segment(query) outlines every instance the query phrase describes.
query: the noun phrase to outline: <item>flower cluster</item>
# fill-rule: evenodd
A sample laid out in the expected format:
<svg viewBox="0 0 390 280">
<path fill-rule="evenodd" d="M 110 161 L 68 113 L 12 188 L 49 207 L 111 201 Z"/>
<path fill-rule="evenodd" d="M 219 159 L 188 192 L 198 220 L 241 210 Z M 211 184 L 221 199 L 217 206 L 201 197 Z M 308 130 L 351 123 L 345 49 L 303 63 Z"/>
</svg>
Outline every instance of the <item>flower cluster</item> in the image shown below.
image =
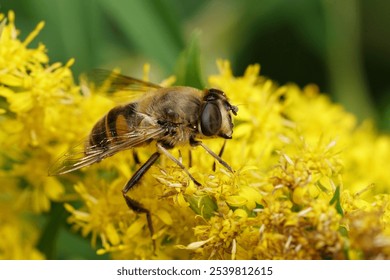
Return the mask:
<svg viewBox="0 0 390 280">
<path fill-rule="evenodd" d="M 39 44 L 37 48 L 28 48 L 28 44 L 35 38 L 43 27 L 45 23 L 40 22 L 27 38 L 22 41 L 18 39 L 18 31 L 15 26 L 15 16 L 13 12 L 9 12 L 8 17 L 0 16 L 0 169 L 0 206 L 2 210 L 0 214 L 0 235 L 4 241 L 0 246 L 0 258 L 43 258 L 42 254 L 35 248 L 40 237 L 40 232 L 36 225 L 37 215 L 49 211 L 53 201 L 64 201 L 66 192 L 65 184 L 57 178 L 47 176 L 47 171 L 51 162 L 77 138 L 84 134 L 86 129 L 96 117 L 93 111 L 89 113 L 87 109 L 98 102 L 94 101 L 97 97 L 88 96 L 80 94 L 80 89 L 74 82 L 70 68 L 74 61 L 72 59 L 64 65 L 58 63 L 50 64 L 44 44 Z"/>
<path fill-rule="evenodd" d="M 0 181 L 0 235 L 5 242 L 0 243 L 0 258 L 46 258 L 36 247 L 41 234 L 34 217 L 49 210 L 51 201 L 63 203 L 69 215 L 68 223 L 85 238 L 90 239 L 98 254 L 107 254 L 117 259 L 390 259 L 390 179 L 385 161 L 390 157 L 390 137 L 378 134 L 369 122 L 358 125 L 354 116 L 332 102 L 312 84 L 302 89 L 293 84 L 281 86 L 260 75 L 260 65 L 249 66 L 242 77 L 234 77 L 228 61 L 218 61 L 219 73 L 208 78 L 209 86 L 224 90 L 232 104 L 239 106 L 232 140 L 228 140 L 222 157 L 233 168 L 231 172 L 218 163 L 213 171 L 214 159 L 201 148 L 179 147 L 172 150 L 172 154 L 178 157 L 202 186 L 196 186 L 181 168 L 164 156 L 147 172 L 137 186 L 129 195 L 151 211 L 154 233 L 151 238 L 145 215 L 135 213 L 127 208 L 120 190 L 139 167 L 129 152 L 125 151 L 92 166 L 60 177 L 47 177 L 47 169 L 59 154 L 81 140 L 80 135 L 87 135 L 94 123 L 116 104 L 103 93 L 96 92 L 92 87 L 79 86 L 73 81 L 71 69 L 73 59 L 64 65 L 49 63 L 44 44 L 32 49 L 27 47 L 44 25 L 39 25 L 24 41 L 20 41 L 14 23 L 14 14 L 10 11 L 7 22 L 3 15 L 0 19 Z M 139 161 L 144 162 L 155 150 L 154 144 L 138 149 Z M 203 141 L 212 150 L 218 152 L 224 143 L 220 138 Z"/>
</svg>

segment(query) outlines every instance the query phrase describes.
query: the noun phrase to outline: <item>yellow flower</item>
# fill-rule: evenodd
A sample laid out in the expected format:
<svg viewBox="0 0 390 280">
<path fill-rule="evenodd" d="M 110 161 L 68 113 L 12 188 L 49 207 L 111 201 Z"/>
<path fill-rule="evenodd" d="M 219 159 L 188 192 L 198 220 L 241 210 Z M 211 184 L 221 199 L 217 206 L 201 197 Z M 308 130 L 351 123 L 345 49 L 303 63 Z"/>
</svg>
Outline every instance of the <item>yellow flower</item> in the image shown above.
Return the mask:
<svg viewBox="0 0 390 280">
<path fill-rule="evenodd" d="M 218 61 L 219 73 L 209 77 L 209 87 L 221 88 L 239 109 L 234 128 L 233 139 L 228 141 L 222 158 L 236 171 L 230 172 L 218 163 L 213 171 L 214 159 L 202 149 L 183 147 L 173 149 L 172 154 L 181 160 L 201 186 L 196 186 L 182 169 L 163 156 L 145 175 L 130 195 L 151 211 L 154 233 L 151 238 L 145 216 L 131 211 L 123 200 L 121 189 L 139 167 L 129 153 L 123 152 L 87 168 L 56 178 L 46 177 L 46 170 L 58 154 L 79 142 L 82 135 L 86 135 L 96 121 L 116 104 L 105 94 L 83 84 L 79 86 L 74 83 L 71 71 L 72 59 L 64 65 L 56 63 L 50 65 L 43 43 L 33 50 L 27 47 L 42 27 L 42 23 L 22 42 L 18 39 L 14 21 L 14 14 L 10 11 L 7 24 L 2 15 L 0 28 L 0 167 L 0 208 L 0 237 L 7 241 L 0 246 L 0 258 L 44 258 L 37 248 L 40 231 L 25 214 L 38 214 L 49 210 L 52 200 L 63 203 L 69 215 L 67 222 L 84 238 L 89 239 L 98 254 L 106 254 L 115 259 L 358 259 L 390 259 L 390 218 L 389 197 L 390 179 L 386 167 L 390 152 L 390 137 L 376 133 L 369 121 L 358 126 L 355 117 L 321 93 L 314 84 L 301 89 L 294 85 L 280 86 L 260 75 L 260 65 L 250 65 L 242 77 L 234 77 L 228 61 Z M 219 138 L 203 141 L 216 153 L 224 143 Z M 152 154 L 151 147 L 137 149 L 142 163 Z M 173 82 L 171 78 L 161 83 L 168 86 Z M 145 80 L 150 68 L 145 67 Z"/>
<path fill-rule="evenodd" d="M 74 83 L 70 67 L 74 63 L 73 59 L 64 65 L 58 63 L 50 64 L 45 47 L 42 43 L 36 48 L 29 48 L 28 44 L 35 38 L 44 25 L 42 21 L 23 42 L 18 39 L 19 32 L 15 26 L 15 14 L 11 11 L 6 19 L 1 14 L 0 35 L 0 125 L 0 165 L 2 172 L 0 176 L 2 184 L 1 194 L 5 193 L 7 198 L 11 193 L 12 207 L 6 207 L 8 215 L 23 220 L 31 214 L 45 212 L 50 210 L 51 201 L 64 201 L 65 183 L 58 178 L 46 176 L 51 162 L 65 149 L 74 143 L 87 130 L 95 119 L 94 113 L 102 114 L 86 107 L 91 100 L 98 104 L 99 99 L 80 94 L 80 88 Z M 8 252 L 5 258 L 23 258 L 16 250 L 21 246 L 28 247 L 25 241 L 16 238 L 25 238 L 26 234 L 15 234 L 12 240 L 19 244 L 10 242 L 8 246 L 15 246 L 15 253 L 12 257 L 12 250 Z M 25 258 L 37 258 L 40 253 L 34 252 L 32 256 L 28 251 L 19 250 L 26 253 Z M 30 246 L 36 246 L 37 238 L 29 238 Z M 40 235 L 36 229 L 31 231 L 31 236 Z M 7 228 L 17 230 L 17 226 L 13 225 Z M 7 203 L 1 199 L 4 195 L 0 195 L 0 203 Z M 2 226 L 6 227 L 7 223 L 1 222 Z M 26 219 L 27 225 L 32 222 Z"/>
</svg>

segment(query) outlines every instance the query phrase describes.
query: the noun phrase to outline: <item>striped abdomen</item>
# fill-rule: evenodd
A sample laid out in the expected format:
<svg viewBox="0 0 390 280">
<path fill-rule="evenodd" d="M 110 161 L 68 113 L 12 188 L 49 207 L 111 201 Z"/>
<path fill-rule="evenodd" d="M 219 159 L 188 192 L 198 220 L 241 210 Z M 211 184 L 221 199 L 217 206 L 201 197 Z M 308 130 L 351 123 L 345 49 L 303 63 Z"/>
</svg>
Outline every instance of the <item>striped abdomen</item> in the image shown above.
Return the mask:
<svg viewBox="0 0 390 280">
<path fill-rule="evenodd" d="M 89 145 L 92 146 L 96 145 L 98 147 L 104 148 L 118 140 L 116 137 L 123 135 L 129 132 L 135 128 L 140 123 L 141 119 L 137 115 L 135 109 L 137 105 L 136 103 L 128 103 L 130 104 L 115 107 L 108 112 L 105 116 L 96 123 L 91 132 L 89 139 Z"/>
</svg>

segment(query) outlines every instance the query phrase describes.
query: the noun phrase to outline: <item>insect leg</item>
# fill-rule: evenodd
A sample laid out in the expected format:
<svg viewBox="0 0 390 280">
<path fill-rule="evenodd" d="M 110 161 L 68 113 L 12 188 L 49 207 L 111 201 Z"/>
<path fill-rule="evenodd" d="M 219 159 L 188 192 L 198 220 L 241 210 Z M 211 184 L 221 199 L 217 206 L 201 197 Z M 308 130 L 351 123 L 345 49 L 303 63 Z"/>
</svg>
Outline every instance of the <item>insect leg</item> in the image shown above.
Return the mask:
<svg viewBox="0 0 390 280">
<path fill-rule="evenodd" d="M 183 162 L 182 159 L 182 154 L 180 150 L 178 150 L 179 154 L 179 159 L 178 160 L 181 164 Z"/>
<path fill-rule="evenodd" d="M 192 167 L 192 153 L 190 149 L 188 152 L 188 163 L 189 161 L 188 166 L 191 167 Z"/>
<path fill-rule="evenodd" d="M 233 173 L 234 172 L 232 168 L 218 155 L 216 154 L 210 149 L 201 142 L 198 142 L 197 145 L 200 145 L 202 147 L 212 156 L 221 164 L 225 167 L 231 172 Z"/>
<path fill-rule="evenodd" d="M 221 157 L 224 151 L 226 144 L 226 140 L 225 138 L 222 146 L 218 154 L 218 155 L 221 159 Z M 216 162 L 214 161 L 212 169 L 214 172 L 216 169 Z"/>
<path fill-rule="evenodd" d="M 159 158 L 160 154 L 159 152 L 155 152 L 135 173 L 131 178 L 126 184 L 122 190 L 122 193 L 128 207 L 137 213 L 145 213 L 146 215 L 149 230 L 152 237 L 153 237 L 154 231 L 150 211 L 142 206 L 142 204 L 127 196 L 128 191 L 134 187 L 141 178 L 149 169 L 155 162 Z M 151 240 L 153 241 L 153 247 L 155 250 L 155 240 Z"/>
<path fill-rule="evenodd" d="M 157 147 L 159 151 L 165 155 L 171 160 L 175 163 L 181 168 L 183 169 L 183 170 L 190 178 L 196 185 L 200 186 L 201 184 L 194 178 L 180 161 L 175 158 L 172 154 L 168 152 L 168 150 L 164 148 L 161 144 L 157 143 Z"/>
<path fill-rule="evenodd" d="M 133 157 L 134 161 L 136 164 L 140 164 L 141 163 L 137 152 L 133 149 L 132 152 Z"/>
</svg>

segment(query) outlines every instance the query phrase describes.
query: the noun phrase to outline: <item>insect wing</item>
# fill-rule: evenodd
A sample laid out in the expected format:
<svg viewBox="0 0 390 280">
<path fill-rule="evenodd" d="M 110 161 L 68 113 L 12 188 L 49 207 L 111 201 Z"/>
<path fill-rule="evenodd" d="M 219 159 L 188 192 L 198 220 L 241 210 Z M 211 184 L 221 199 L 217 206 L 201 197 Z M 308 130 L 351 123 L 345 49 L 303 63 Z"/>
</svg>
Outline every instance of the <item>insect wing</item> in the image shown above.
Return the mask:
<svg viewBox="0 0 390 280">
<path fill-rule="evenodd" d="M 98 88 L 103 88 L 105 92 L 112 93 L 120 91 L 137 91 L 144 92 L 150 90 L 162 88 L 162 87 L 156 84 L 149 82 L 144 81 L 134 78 L 120 74 L 117 72 L 101 69 L 96 69 L 86 75 L 87 80 L 91 82 Z"/>
<path fill-rule="evenodd" d="M 103 147 L 100 145 L 93 145 L 85 147 L 86 140 L 73 147 L 67 152 L 55 161 L 55 162 L 50 168 L 48 174 L 52 176 L 65 174 L 96 163 L 108 157 L 112 156 L 118 152 L 140 146 L 153 140 L 161 137 L 165 134 L 165 130 L 159 126 L 151 126 L 149 127 L 139 128 L 130 132 L 108 139 L 110 140 L 104 139 L 108 142 Z"/>
<path fill-rule="evenodd" d="M 71 172 L 99 161 L 101 157 L 104 152 L 103 149 L 99 149 L 92 146 L 89 148 L 90 152 L 88 155 L 86 152 L 85 145 L 86 141 L 82 141 L 82 142 L 74 146 L 68 151 L 56 160 L 52 166 L 50 167 L 48 172 L 49 176 L 52 176 L 64 174 Z"/>
</svg>

